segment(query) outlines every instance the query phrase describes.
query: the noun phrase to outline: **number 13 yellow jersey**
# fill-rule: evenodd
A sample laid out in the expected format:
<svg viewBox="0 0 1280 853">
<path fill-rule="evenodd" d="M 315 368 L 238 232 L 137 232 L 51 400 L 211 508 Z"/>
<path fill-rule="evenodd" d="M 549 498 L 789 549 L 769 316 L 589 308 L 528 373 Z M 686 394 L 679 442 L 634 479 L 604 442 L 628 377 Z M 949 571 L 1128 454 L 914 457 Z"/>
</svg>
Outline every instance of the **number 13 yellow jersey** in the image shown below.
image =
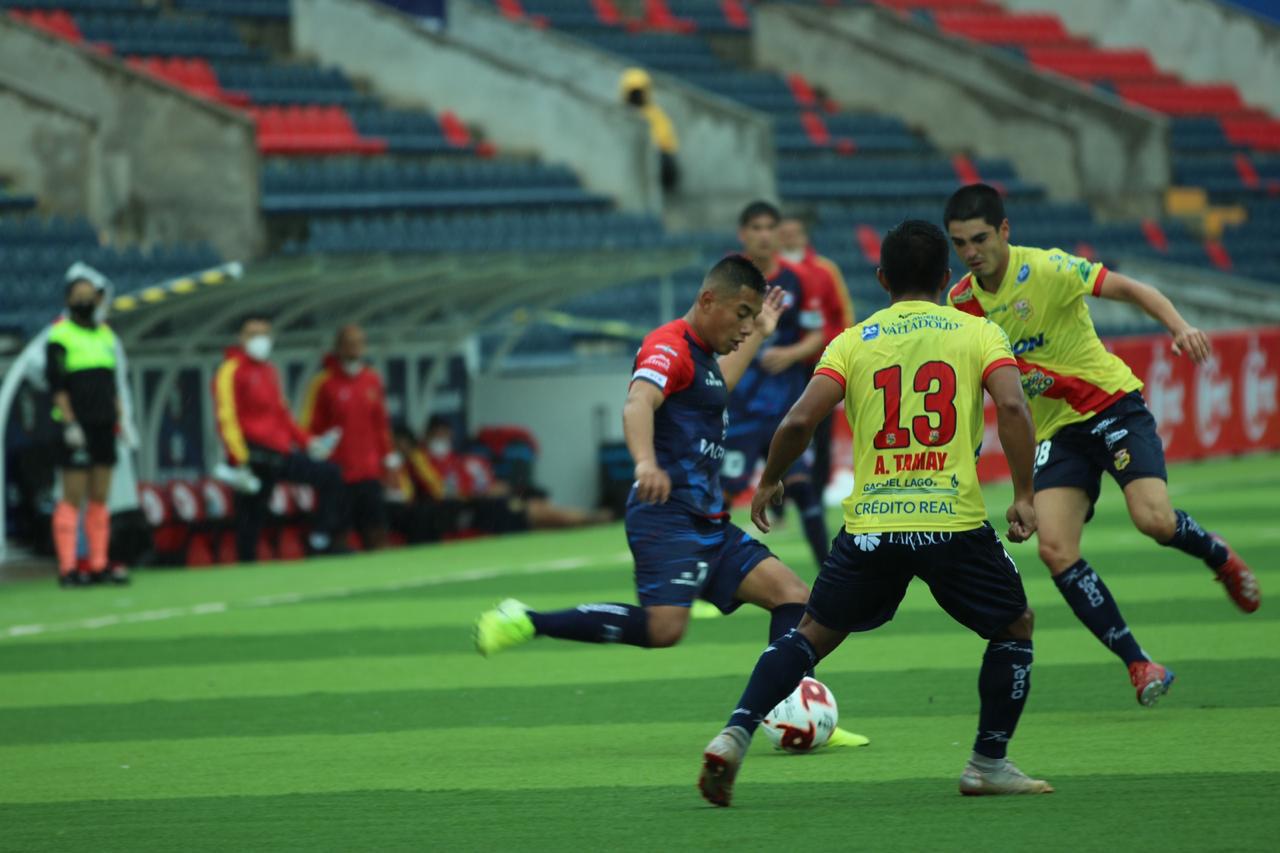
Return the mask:
<svg viewBox="0 0 1280 853">
<path fill-rule="evenodd" d="M 852 430 L 855 488 L 843 504 L 847 532 L 952 531 L 975 529 L 988 520 L 978 481 L 975 461 L 983 437 L 983 383 L 989 372 L 1003 365 L 1017 366 L 1007 336 L 995 323 L 925 301 L 901 301 L 841 333 L 828 347 L 814 372 L 839 382 L 845 389 L 845 412 Z"/>
</svg>

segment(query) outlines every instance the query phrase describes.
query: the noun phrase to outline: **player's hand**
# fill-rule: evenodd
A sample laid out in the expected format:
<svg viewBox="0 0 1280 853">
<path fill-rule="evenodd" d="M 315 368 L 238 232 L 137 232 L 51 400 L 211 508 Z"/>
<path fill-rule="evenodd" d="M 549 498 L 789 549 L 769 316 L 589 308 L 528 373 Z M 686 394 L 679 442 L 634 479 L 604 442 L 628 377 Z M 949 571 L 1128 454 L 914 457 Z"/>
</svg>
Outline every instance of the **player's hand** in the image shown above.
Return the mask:
<svg viewBox="0 0 1280 853">
<path fill-rule="evenodd" d="M 1187 354 L 1195 364 L 1201 364 L 1209 359 L 1211 352 L 1211 344 L 1204 332 L 1192 326 L 1188 326 L 1172 334 L 1173 336 L 1172 351 L 1177 355 Z"/>
<path fill-rule="evenodd" d="M 784 497 L 784 485 L 780 480 L 769 483 L 762 481 L 753 496 L 751 504 L 751 520 L 761 532 L 766 533 L 770 532 L 770 524 L 767 511 L 769 504 L 781 505 Z"/>
<path fill-rule="evenodd" d="M 86 443 L 86 437 L 82 427 L 76 422 L 71 422 L 64 427 L 63 434 L 65 444 L 74 451 L 85 447 Z"/>
<path fill-rule="evenodd" d="M 780 373 L 790 367 L 793 362 L 789 355 L 781 348 L 770 348 L 760 355 L 759 360 L 760 366 L 767 374 L 774 375 Z"/>
<path fill-rule="evenodd" d="M 671 483 L 669 474 L 654 462 L 646 461 L 638 463 L 635 467 L 636 496 L 641 502 L 659 504 L 663 504 L 668 500 L 671 490 Z"/>
<path fill-rule="evenodd" d="M 119 437 L 125 449 L 132 451 L 140 449 L 141 445 L 140 438 L 137 429 L 131 421 L 123 418 L 119 423 Z"/>
<path fill-rule="evenodd" d="M 1037 517 L 1032 501 L 1028 499 L 1016 499 L 1006 512 L 1006 518 L 1009 523 L 1007 538 L 1012 542 L 1019 543 L 1026 541 L 1037 531 Z"/>
<path fill-rule="evenodd" d="M 772 335 L 776 328 L 780 318 L 785 309 L 785 293 L 780 286 L 772 286 L 766 291 L 761 312 L 755 319 L 756 332 L 765 337 Z"/>
</svg>

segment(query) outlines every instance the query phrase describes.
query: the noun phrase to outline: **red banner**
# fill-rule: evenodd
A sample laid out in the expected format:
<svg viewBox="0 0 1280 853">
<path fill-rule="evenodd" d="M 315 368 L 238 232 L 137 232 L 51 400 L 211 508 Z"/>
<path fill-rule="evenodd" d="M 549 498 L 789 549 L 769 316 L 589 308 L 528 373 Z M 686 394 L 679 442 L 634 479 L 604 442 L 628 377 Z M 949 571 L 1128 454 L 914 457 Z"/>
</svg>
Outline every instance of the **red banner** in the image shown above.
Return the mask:
<svg viewBox="0 0 1280 853">
<path fill-rule="evenodd" d="M 1107 347 L 1123 359 L 1144 383 L 1143 394 L 1156 421 L 1168 460 L 1173 461 L 1239 454 L 1253 451 L 1280 449 L 1280 327 L 1210 333 L 1214 356 L 1198 367 L 1187 357 L 1173 355 L 1167 334 L 1106 340 Z M 978 467 L 981 480 L 1007 478 L 1009 474 L 996 431 L 994 410 L 988 398 L 985 414 L 985 434 Z"/>
</svg>

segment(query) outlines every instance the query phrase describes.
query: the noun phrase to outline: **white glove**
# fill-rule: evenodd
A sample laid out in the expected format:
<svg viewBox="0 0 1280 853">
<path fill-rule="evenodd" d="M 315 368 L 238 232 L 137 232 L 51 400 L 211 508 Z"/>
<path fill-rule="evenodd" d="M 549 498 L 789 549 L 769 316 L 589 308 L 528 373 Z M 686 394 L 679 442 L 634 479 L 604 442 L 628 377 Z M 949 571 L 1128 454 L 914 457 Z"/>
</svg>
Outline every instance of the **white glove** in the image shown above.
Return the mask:
<svg viewBox="0 0 1280 853">
<path fill-rule="evenodd" d="M 403 461 L 401 454 L 395 451 L 390 451 L 384 458 L 383 462 L 385 470 L 394 471 L 402 467 Z"/>
<path fill-rule="evenodd" d="M 120 438 L 125 448 L 132 451 L 140 449 L 140 438 L 138 434 L 136 426 L 129 419 L 123 419 L 120 423 Z"/>
<path fill-rule="evenodd" d="M 70 422 L 64 428 L 64 441 L 69 448 L 77 450 L 85 447 L 86 443 L 86 437 L 82 427 L 77 422 Z"/>
<path fill-rule="evenodd" d="M 247 494 L 257 494 L 261 489 L 262 485 L 260 479 L 246 466 L 232 466 L 224 462 L 219 462 L 215 467 L 212 473 L 214 478 L 228 485 L 235 491 Z"/>
<path fill-rule="evenodd" d="M 323 461 L 328 459 L 332 454 L 341 438 L 342 432 L 341 427 L 335 427 L 320 435 L 314 437 L 308 442 L 307 452 L 315 461 Z"/>
</svg>

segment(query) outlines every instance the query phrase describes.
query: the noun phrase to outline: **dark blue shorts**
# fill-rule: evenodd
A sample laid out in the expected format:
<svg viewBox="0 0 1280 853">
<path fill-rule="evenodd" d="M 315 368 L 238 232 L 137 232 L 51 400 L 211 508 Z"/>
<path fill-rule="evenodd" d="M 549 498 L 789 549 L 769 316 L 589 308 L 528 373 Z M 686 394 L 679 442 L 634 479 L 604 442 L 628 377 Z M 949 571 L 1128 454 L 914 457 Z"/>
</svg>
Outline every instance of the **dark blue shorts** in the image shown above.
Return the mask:
<svg viewBox="0 0 1280 853">
<path fill-rule="evenodd" d="M 893 618 L 913 576 L 926 583 L 938 604 L 956 621 L 988 640 L 1021 616 L 1028 606 L 1020 575 L 993 528 L 988 523 L 979 528 L 962 532 L 853 534 L 841 529 L 813 587 L 806 611 L 820 624 L 833 630 L 859 632 L 875 629 Z"/>
<path fill-rule="evenodd" d="M 1089 420 L 1063 427 L 1050 439 L 1040 442 L 1037 448 L 1034 472 L 1034 487 L 1036 491 L 1059 487 L 1082 488 L 1088 495 L 1091 507 L 1099 498 L 1103 472 L 1109 474 L 1122 488 L 1133 480 L 1152 477 L 1167 481 L 1167 472 L 1162 442 L 1157 432 L 1157 426 L 1140 393 L 1135 391 L 1128 394 Z"/>
<path fill-rule="evenodd" d="M 731 420 L 725 439 L 725 456 L 721 470 L 721 484 L 726 494 L 734 495 L 742 492 L 754 485 L 753 476 L 756 469 L 757 461 L 766 459 L 771 441 L 781 419 L 766 421 L 748 421 L 737 425 Z M 784 475 L 784 482 L 799 477 L 811 477 L 814 459 L 813 448 L 809 447 Z"/>
<path fill-rule="evenodd" d="M 714 520 L 695 515 L 683 507 L 670 503 L 659 505 L 634 503 L 628 506 L 625 522 L 628 543 L 634 558 L 636 587 L 639 603 L 644 606 L 662 605 L 689 606 L 696 597 L 709 601 L 727 615 L 742 603 L 736 599 L 736 592 L 743 579 L 756 565 L 772 555 L 768 548 L 727 520 Z"/>
</svg>

